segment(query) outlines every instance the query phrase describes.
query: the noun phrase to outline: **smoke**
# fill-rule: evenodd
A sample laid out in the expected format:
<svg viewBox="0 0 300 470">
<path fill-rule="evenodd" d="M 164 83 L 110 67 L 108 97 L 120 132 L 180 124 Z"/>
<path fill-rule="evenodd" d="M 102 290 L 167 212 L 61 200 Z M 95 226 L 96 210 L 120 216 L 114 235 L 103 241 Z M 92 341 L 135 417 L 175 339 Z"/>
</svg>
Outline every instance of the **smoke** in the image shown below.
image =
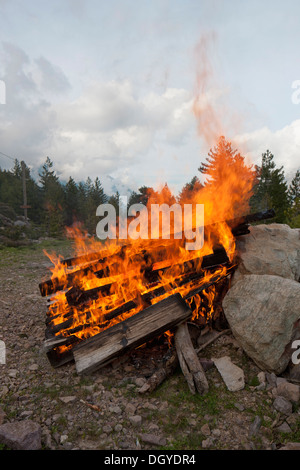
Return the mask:
<svg viewBox="0 0 300 470">
<path fill-rule="evenodd" d="M 202 35 L 198 43 L 196 44 L 194 53 L 195 59 L 195 85 L 193 106 L 193 110 L 197 125 L 197 130 L 200 138 L 203 139 L 208 148 L 212 148 L 218 141 L 219 138 L 222 134 L 234 142 L 234 136 L 243 132 L 242 126 L 244 122 L 244 117 L 240 110 L 236 109 L 236 96 L 224 81 L 225 70 L 224 58 L 218 56 L 218 44 L 216 32 L 209 32 Z"/>
<path fill-rule="evenodd" d="M 214 79 L 214 72 L 209 52 L 216 39 L 214 33 L 210 33 L 202 36 L 195 48 L 196 80 L 195 89 L 195 96 L 193 105 L 193 109 L 197 122 L 198 135 L 205 140 L 206 144 L 210 147 L 217 141 L 218 136 L 223 133 L 220 118 L 216 108 L 216 101 L 219 94 L 217 90 L 213 85 Z"/>
</svg>

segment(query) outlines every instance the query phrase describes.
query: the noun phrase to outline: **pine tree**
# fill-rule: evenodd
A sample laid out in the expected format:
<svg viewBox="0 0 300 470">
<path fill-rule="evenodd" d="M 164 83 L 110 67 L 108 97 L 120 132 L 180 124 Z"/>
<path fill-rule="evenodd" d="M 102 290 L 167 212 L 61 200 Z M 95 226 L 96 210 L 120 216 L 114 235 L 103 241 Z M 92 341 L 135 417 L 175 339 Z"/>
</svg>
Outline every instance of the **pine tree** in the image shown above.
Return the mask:
<svg viewBox="0 0 300 470">
<path fill-rule="evenodd" d="M 291 227 L 295 228 L 299 228 L 300 226 L 300 168 L 296 173 L 289 186 L 289 190 L 288 191 L 291 207 L 290 206 L 289 217 L 289 223 Z"/>
<path fill-rule="evenodd" d="M 289 191 L 288 189 L 290 199 L 292 204 L 294 204 L 297 199 L 300 199 L 300 170 L 299 168 L 296 172 L 296 173 L 289 186 Z"/>
<path fill-rule="evenodd" d="M 155 194 L 157 194 L 152 187 L 150 187 L 143 185 L 145 186 L 141 186 L 138 190 L 138 192 L 133 191 L 129 199 L 128 206 L 130 206 L 137 203 L 140 203 L 146 206 L 147 206 L 150 197 L 151 197 Z"/>
<path fill-rule="evenodd" d="M 202 163 L 198 169 L 206 178 L 204 185 L 217 187 L 222 185 L 232 179 L 231 177 L 234 172 L 236 176 L 241 178 L 245 175 L 242 173 L 238 175 L 241 170 L 245 170 L 245 174 L 249 170 L 244 163 L 244 159 L 237 150 L 232 148 L 231 142 L 227 141 L 224 136 L 221 136 L 217 144 L 214 149 L 210 149 L 205 163 Z"/>
<path fill-rule="evenodd" d="M 53 163 L 49 157 L 47 157 L 40 174 L 39 173 L 40 178 L 41 190 L 43 198 L 43 209 L 44 207 L 43 221 L 46 231 L 49 236 L 58 236 L 62 234 L 64 226 L 63 208 L 64 206 L 64 191 L 58 177 L 57 177 L 53 168 Z"/>
<path fill-rule="evenodd" d="M 249 200 L 252 194 L 254 174 L 252 167 L 247 165 L 244 158 L 237 150 L 232 148 L 231 142 L 227 141 L 224 136 L 221 136 L 216 146 L 208 152 L 208 156 L 205 163 L 202 163 L 198 169 L 202 175 L 206 177 L 201 197 L 205 206 L 205 217 L 208 217 L 212 222 L 216 220 L 223 220 L 229 217 L 236 217 L 249 212 Z"/>
<path fill-rule="evenodd" d="M 108 202 L 109 204 L 113 205 L 116 211 L 116 214 L 118 217 L 119 213 L 119 206 L 120 194 L 117 190 L 117 192 L 109 197 Z"/>
<path fill-rule="evenodd" d="M 23 213 L 21 206 L 23 203 L 22 177 L 22 171 L 19 162 L 15 159 L 15 164 L 13 170 L 5 170 L 1 171 L 0 186 L 0 201 L 10 206 L 17 215 L 22 215 Z M 20 171 L 17 171 L 18 164 Z"/>
<path fill-rule="evenodd" d="M 191 180 L 190 182 L 186 183 L 179 194 L 178 198 L 178 202 L 183 204 L 186 203 L 192 199 L 194 194 L 195 194 L 203 188 L 203 184 L 202 184 L 197 176 L 194 176 Z"/>
<path fill-rule="evenodd" d="M 41 189 L 31 175 L 31 171 L 29 167 L 25 164 L 25 174 L 26 182 L 27 202 L 30 207 L 28 210 L 29 219 L 35 223 L 40 224 L 42 219 L 41 194 Z M 17 165 L 15 170 L 19 175 L 19 165 Z M 22 169 L 21 172 L 22 175 Z M 20 178 L 21 180 L 21 175 Z"/>
<path fill-rule="evenodd" d="M 57 183 L 59 178 L 55 175 L 55 171 L 51 168 L 53 168 L 53 163 L 49 157 L 47 155 L 47 157 L 43 166 L 42 167 L 41 173 L 39 173 L 40 179 L 40 183 L 42 187 L 45 191 L 47 190 L 49 185 L 54 182 Z"/>
<path fill-rule="evenodd" d="M 22 176 L 22 169 L 21 164 L 18 159 L 15 159 L 14 162 L 14 166 L 12 171 L 13 175 L 17 177 L 17 178 L 21 178 Z"/>
<path fill-rule="evenodd" d="M 79 190 L 77 185 L 73 178 L 70 176 L 68 181 L 66 184 L 64 189 L 65 193 L 65 215 L 64 217 L 66 225 L 71 226 L 74 222 L 79 220 L 79 214 L 80 210 L 79 203 Z"/>
<path fill-rule="evenodd" d="M 276 213 L 275 222 L 282 223 L 286 222 L 290 204 L 289 201 L 288 188 L 284 173 L 283 167 L 277 168 L 274 159 L 274 155 L 268 150 L 262 154 L 262 161 L 261 166 L 256 167 L 257 176 L 256 177 L 256 184 L 254 190 L 254 194 L 251 201 L 251 205 L 254 211 L 261 211 L 273 208 Z"/>
<path fill-rule="evenodd" d="M 96 229 L 97 224 L 99 220 L 96 215 L 96 211 L 98 206 L 107 202 L 107 197 L 105 194 L 100 181 L 97 176 L 93 184 L 92 179 L 88 177 L 85 184 L 85 216 L 84 218 L 86 227 L 90 234 L 95 235 Z"/>
<path fill-rule="evenodd" d="M 176 199 L 169 188 L 167 183 L 166 182 L 162 189 L 158 194 L 158 201 L 156 202 L 162 203 L 160 204 L 164 203 L 170 206 L 176 203 Z"/>
</svg>

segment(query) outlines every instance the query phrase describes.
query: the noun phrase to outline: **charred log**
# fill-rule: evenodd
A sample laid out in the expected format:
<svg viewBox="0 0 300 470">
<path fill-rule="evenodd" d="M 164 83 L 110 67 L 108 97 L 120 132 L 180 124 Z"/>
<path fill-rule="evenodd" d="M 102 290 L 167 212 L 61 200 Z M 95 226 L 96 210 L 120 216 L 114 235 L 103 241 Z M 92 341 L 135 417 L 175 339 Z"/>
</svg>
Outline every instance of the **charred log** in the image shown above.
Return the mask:
<svg viewBox="0 0 300 470">
<path fill-rule="evenodd" d="M 173 328 L 180 323 L 184 322 L 190 318 L 192 313 L 182 298 L 178 293 L 163 300 L 158 304 L 153 305 L 134 315 L 128 319 L 86 340 L 74 348 L 73 351 L 77 372 L 80 374 L 85 373 L 89 373 L 109 363 L 120 354 L 132 349 Z"/>
<path fill-rule="evenodd" d="M 205 373 L 196 353 L 194 348 L 189 334 L 188 327 L 186 322 L 178 327 L 175 333 L 175 344 L 178 357 L 181 369 L 187 381 L 190 390 L 193 395 L 197 392 L 202 395 L 208 392 L 209 388 Z"/>
</svg>

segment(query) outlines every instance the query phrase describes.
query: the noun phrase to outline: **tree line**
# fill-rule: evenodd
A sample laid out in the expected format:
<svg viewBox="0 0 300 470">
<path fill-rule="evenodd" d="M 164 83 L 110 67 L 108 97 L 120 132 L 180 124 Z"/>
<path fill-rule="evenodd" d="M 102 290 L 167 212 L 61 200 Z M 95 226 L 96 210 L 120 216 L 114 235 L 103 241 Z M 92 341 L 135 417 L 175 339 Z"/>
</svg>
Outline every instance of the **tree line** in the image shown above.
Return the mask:
<svg viewBox="0 0 300 470">
<path fill-rule="evenodd" d="M 110 196 L 106 195 L 98 176 L 93 180 L 89 177 L 83 182 L 78 183 L 70 176 L 66 183 L 61 181 L 55 171 L 53 162 L 48 156 L 40 171 L 38 181 L 33 178 L 29 167 L 25 166 L 27 197 L 29 206 L 28 215 L 31 223 L 39 227 L 42 233 L 51 236 L 62 236 L 65 227 L 70 226 L 76 221 L 81 223 L 90 234 L 94 235 L 98 220 L 96 209 L 100 204 L 109 203 L 114 205 L 118 214 L 120 194 L 117 192 Z M 271 208 L 275 209 L 276 215 L 275 222 L 288 224 L 292 227 L 300 227 L 300 168 L 288 185 L 283 167 L 277 167 L 274 160 L 274 155 L 267 149 L 262 155 L 261 164 L 251 168 L 253 178 L 252 193 L 250 200 L 250 212 L 256 212 Z M 224 175 L 233 163 L 239 163 L 238 169 L 245 168 L 244 158 L 237 152 L 225 138 L 221 137 L 217 145 L 209 153 L 204 162 L 201 163 L 198 170 L 200 174 L 195 176 L 184 185 L 176 198 L 172 193 L 166 183 L 159 195 L 163 195 L 163 200 L 169 204 L 186 201 L 192 195 L 203 188 L 212 184 L 216 187 L 224 181 Z M 17 215 L 23 215 L 23 200 L 22 171 L 21 164 L 16 158 L 13 168 L 9 170 L 0 169 L 0 215 L 12 211 Z M 157 193 L 152 187 L 142 186 L 137 190 L 132 192 L 128 200 L 128 206 L 138 202 L 146 205 L 150 197 L 154 200 Z M 236 177 L 246 178 L 245 174 L 241 174 Z"/>
</svg>

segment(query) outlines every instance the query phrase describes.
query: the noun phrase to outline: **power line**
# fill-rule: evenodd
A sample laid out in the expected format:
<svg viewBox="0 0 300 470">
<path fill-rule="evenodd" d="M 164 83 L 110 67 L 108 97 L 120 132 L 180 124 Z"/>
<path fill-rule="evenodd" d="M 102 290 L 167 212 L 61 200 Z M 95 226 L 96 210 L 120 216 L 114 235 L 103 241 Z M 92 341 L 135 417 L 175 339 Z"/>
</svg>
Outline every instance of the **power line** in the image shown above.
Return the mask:
<svg viewBox="0 0 300 470">
<path fill-rule="evenodd" d="M 12 160 L 13 161 L 15 161 L 15 158 L 12 157 L 0 151 L 0 154 Z"/>
</svg>

